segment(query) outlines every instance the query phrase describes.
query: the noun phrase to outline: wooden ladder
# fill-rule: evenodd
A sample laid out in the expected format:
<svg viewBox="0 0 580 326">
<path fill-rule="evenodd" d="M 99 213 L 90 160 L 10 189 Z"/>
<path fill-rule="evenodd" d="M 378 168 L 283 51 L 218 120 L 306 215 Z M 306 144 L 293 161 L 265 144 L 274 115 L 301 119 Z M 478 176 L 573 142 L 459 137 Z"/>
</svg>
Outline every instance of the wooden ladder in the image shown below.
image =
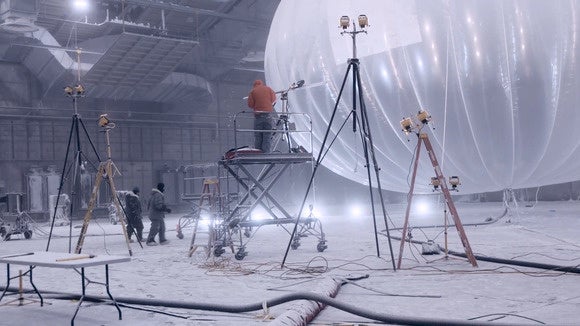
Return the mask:
<svg viewBox="0 0 580 326">
<path fill-rule="evenodd" d="M 209 257 L 213 246 L 215 242 L 215 234 L 214 230 L 216 216 L 211 212 L 212 206 L 216 205 L 216 200 L 219 200 L 219 196 L 220 192 L 219 187 L 219 182 L 217 178 L 205 178 L 203 181 L 203 186 L 197 210 L 194 214 L 193 219 L 193 232 L 189 252 L 190 258 L 196 250 L 201 246 L 205 251 L 207 256 Z M 203 231 L 199 230 L 199 222 L 201 218 L 201 214 L 204 209 L 204 205 L 207 201 L 210 213 L 210 217 L 207 231 Z M 199 239 L 198 234 L 207 234 L 207 239 Z"/>
<path fill-rule="evenodd" d="M 98 169 L 95 182 L 86 213 L 84 217 L 83 222 L 75 251 L 76 254 L 80 254 L 82 250 L 87 231 L 92 215 L 93 211 L 96 206 L 96 202 L 100 187 L 103 181 L 107 182 L 109 184 L 111 195 L 111 199 L 114 205 L 115 205 L 117 217 L 122 227 L 123 235 L 124 235 L 130 257 L 132 255 L 132 251 L 127 232 L 126 220 L 124 214 L 124 212 L 119 201 L 113 178 L 115 172 L 118 172 L 118 170 L 110 158 L 105 162 L 101 162 Z"/>
<path fill-rule="evenodd" d="M 427 134 L 423 133 L 417 133 L 418 139 L 418 143 L 416 148 L 415 157 L 411 182 L 411 187 L 409 193 L 401 241 L 397 267 L 399 269 L 401 268 L 402 256 L 407 233 L 409 216 L 412 201 L 416 175 L 421 147 L 421 144 L 424 143 L 426 149 L 438 180 L 447 206 L 452 217 L 461 240 L 467 257 L 472 266 L 477 267 L 477 262 L 474 256 L 464 229 L 456 208 L 450 194 L 450 192 L 442 172 Z"/>
</svg>

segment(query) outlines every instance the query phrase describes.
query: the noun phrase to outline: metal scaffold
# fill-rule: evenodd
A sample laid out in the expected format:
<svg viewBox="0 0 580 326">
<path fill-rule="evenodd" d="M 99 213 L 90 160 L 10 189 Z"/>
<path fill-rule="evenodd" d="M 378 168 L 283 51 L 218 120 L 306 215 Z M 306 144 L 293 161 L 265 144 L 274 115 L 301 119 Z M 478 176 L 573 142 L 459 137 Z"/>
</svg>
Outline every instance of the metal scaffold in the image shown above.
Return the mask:
<svg viewBox="0 0 580 326">
<path fill-rule="evenodd" d="M 289 204 L 288 199 L 276 194 L 276 190 L 288 186 L 281 183 L 284 178 L 292 178 L 293 168 L 312 171 L 313 158 L 310 144 L 306 148 L 299 145 L 293 146 L 292 133 L 311 133 L 311 128 L 302 131 L 294 125 L 291 113 L 285 112 L 277 117 L 276 129 L 272 131 L 272 142 L 274 151 L 266 154 L 247 146 L 231 149 L 216 163 L 198 164 L 184 167 L 184 192 L 182 199 L 192 202 L 192 211 L 180 218 L 177 228 L 178 238 L 183 238 L 185 229 L 191 232 L 190 256 L 201 246 L 208 256 L 220 257 L 229 248 L 237 260 L 242 260 L 248 254 L 247 245 L 262 227 L 274 225 L 282 227 L 290 236 L 293 229 L 286 226 L 296 224 L 299 213 L 294 211 L 295 205 Z M 314 204 L 310 204 L 310 213 L 299 220 L 300 228 L 292 237 L 292 249 L 299 249 L 302 237 L 311 236 L 316 239 L 315 249 L 320 252 L 328 248 L 320 220 L 312 214 Z M 242 112 L 234 116 L 234 132 L 237 145 L 244 134 L 256 130 L 243 128 L 242 116 L 249 112 Z M 265 216 L 255 217 L 253 213 L 258 208 L 263 211 Z M 302 125 L 311 126 L 308 115 L 299 114 L 307 123 Z"/>
</svg>

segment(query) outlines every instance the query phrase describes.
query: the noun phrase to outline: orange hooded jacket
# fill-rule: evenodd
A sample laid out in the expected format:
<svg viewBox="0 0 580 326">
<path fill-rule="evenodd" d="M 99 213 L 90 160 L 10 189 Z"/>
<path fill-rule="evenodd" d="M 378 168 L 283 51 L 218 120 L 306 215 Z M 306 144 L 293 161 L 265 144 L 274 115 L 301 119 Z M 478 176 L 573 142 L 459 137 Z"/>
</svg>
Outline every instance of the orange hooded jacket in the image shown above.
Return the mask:
<svg viewBox="0 0 580 326">
<path fill-rule="evenodd" d="M 264 84 L 261 80 L 256 80 L 253 85 L 253 88 L 249 94 L 247 102 L 249 107 L 256 111 L 262 111 L 269 112 L 273 111 L 273 104 L 276 100 L 276 96 L 274 91 L 269 87 Z"/>
</svg>

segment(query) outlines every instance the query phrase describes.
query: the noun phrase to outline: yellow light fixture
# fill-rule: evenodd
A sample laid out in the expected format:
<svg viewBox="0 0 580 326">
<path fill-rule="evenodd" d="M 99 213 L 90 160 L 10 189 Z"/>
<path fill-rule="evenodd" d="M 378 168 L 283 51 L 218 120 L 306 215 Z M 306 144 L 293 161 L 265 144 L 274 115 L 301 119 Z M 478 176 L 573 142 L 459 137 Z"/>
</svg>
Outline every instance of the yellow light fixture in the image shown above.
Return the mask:
<svg viewBox="0 0 580 326">
<path fill-rule="evenodd" d="M 411 118 L 409 117 L 403 118 L 400 122 L 402 129 L 405 133 L 410 133 L 412 130 L 413 123 Z"/>
<path fill-rule="evenodd" d="M 425 110 L 420 110 L 417 115 L 417 118 L 421 123 L 426 124 L 430 122 L 431 121 L 431 117 L 427 111 Z"/>
</svg>

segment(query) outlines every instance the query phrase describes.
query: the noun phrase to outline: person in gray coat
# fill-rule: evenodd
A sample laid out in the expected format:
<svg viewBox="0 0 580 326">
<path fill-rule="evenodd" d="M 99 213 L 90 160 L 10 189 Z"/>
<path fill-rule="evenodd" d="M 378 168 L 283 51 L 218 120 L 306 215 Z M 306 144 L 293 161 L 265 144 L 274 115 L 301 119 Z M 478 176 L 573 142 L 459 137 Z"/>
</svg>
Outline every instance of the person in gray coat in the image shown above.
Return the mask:
<svg viewBox="0 0 580 326">
<path fill-rule="evenodd" d="M 158 233 L 159 235 L 159 243 L 164 244 L 168 243 L 168 242 L 165 236 L 165 213 L 171 213 L 171 209 L 167 208 L 165 204 L 165 200 L 163 192 L 165 187 L 163 183 L 158 183 L 156 188 L 152 189 L 151 197 L 148 204 L 149 212 L 149 218 L 151 221 L 151 225 L 146 244 L 150 246 L 157 245 L 155 238 Z"/>
</svg>

